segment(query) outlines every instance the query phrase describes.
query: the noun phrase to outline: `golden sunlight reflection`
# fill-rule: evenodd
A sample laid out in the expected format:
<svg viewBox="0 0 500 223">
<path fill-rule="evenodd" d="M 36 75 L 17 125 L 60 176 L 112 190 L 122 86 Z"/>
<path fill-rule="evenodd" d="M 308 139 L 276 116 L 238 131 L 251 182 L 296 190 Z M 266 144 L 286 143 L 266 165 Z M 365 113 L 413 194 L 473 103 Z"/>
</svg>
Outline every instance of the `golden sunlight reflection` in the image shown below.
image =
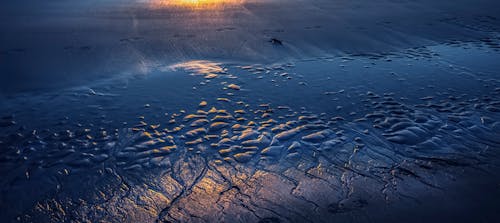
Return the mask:
<svg viewBox="0 0 500 223">
<path fill-rule="evenodd" d="M 155 9 L 170 8 L 176 8 L 174 7 L 182 8 L 186 8 L 199 10 L 208 9 L 218 9 L 223 8 L 226 6 L 242 4 L 246 0 L 150 0 L 150 6 Z"/>
<path fill-rule="evenodd" d="M 202 75 L 207 79 L 211 79 L 216 77 L 221 74 L 225 74 L 226 73 L 226 69 L 222 67 L 220 63 L 213 62 L 204 60 L 193 60 L 195 61 L 191 61 L 180 63 L 173 65 L 169 66 L 166 70 L 170 69 L 171 70 L 182 69 L 190 72 L 194 75 Z"/>
</svg>

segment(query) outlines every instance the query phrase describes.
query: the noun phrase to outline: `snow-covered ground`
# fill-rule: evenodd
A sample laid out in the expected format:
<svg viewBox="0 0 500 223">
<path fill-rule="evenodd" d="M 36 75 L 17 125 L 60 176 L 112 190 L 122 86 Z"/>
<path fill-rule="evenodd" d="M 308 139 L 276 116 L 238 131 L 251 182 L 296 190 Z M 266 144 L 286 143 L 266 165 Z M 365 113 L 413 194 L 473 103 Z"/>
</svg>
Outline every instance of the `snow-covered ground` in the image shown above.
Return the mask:
<svg viewBox="0 0 500 223">
<path fill-rule="evenodd" d="M 500 4 L 495 1 L 444 1 L 290 0 L 234 0 L 46 1 L 25 0 L 0 3 L 0 132 L 0 221 L 5 222 L 388 222 L 491 222 L 498 218 L 500 190 L 499 160 L 500 138 L 500 41 L 498 32 Z"/>
</svg>

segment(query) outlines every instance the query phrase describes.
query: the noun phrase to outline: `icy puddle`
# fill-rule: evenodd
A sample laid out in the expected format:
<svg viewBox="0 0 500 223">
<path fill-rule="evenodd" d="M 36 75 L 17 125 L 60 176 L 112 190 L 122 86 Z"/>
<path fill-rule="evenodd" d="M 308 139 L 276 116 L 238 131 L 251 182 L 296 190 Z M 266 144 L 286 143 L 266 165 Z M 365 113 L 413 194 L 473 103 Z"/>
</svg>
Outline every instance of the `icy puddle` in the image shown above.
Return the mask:
<svg viewBox="0 0 500 223">
<path fill-rule="evenodd" d="M 3 208 L 1 218 L 7 221 L 44 222 L 272 222 L 330 222 L 334 220 L 356 222 L 375 220 L 409 220 L 396 214 L 404 207 L 410 209 L 428 206 L 425 196 L 446 194 L 449 185 L 467 180 L 466 170 L 472 169 L 493 172 L 497 169 L 500 140 L 500 82 L 498 73 L 500 54 L 496 47 L 473 44 L 454 44 L 424 48 L 412 49 L 396 54 L 329 57 L 267 65 L 255 65 L 199 60 L 149 68 L 150 74 L 104 81 L 95 85 L 56 92 L 11 96 L 1 101 L 0 140 L 1 204 Z"/>
</svg>

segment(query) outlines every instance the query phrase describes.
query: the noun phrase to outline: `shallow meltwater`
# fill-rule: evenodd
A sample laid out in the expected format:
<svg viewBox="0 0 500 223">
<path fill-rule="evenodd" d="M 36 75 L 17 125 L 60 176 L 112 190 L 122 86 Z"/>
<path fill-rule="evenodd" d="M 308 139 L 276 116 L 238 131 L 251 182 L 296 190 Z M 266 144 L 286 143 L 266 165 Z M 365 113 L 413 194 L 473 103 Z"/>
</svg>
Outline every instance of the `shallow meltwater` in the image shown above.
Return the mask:
<svg viewBox="0 0 500 223">
<path fill-rule="evenodd" d="M 495 180 L 500 144 L 500 80 L 498 74 L 500 53 L 497 48 L 481 44 L 461 43 L 411 49 L 388 55 L 350 55 L 297 60 L 273 64 L 245 64 L 238 62 L 198 60 L 157 67 L 146 75 L 111 79 L 89 85 L 37 94 L 18 94 L 2 100 L 0 110 L 0 163 L 1 183 L 0 205 L 10 207 L 2 210 L 0 219 L 25 222 L 202 222 L 269 222 L 394 221 L 410 220 L 405 211 L 435 209 L 433 197 L 447 196 L 454 184 L 461 184 L 474 177 L 466 171 L 490 172 Z M 443 203 L 439 217 L 450 219 L 449 210 L 455 210 L 451 200 Z M 494 216 L 493 203 L 482 204 L 484 220 Z M 464 213 L 455 215 L 468 220 L 478 217 Z M 477 199 L 485 195 L 477 191 Z"/>
<path fill-rule="evenodd" d="M 481 4 L 472 4 L 467 0 L 447 1 L 417 0 L 413 1 L 373 0 L 185 0 L 96 0 L 75 1 L 55 0 L 46 1 L 31 0 L 1 0 L 0 5 L 0 30 L 0 94 L 15 94 L 26 92 L 56 90 L 90 84 L 103 79 L 146 73 L 157 67 L 191 60 L 232 61 L 244 61 L 248 63 L 269 63 L 300 58 L 311 58 L 326 55 L 350 54 L 372 52 L 389 52 L 420 46 L 451 41 L 471 41 L 480 40 L 487 44 L 496 44 L 500 22 L 499 15 L 500 1 L 482 0 Z"/>
</svg>

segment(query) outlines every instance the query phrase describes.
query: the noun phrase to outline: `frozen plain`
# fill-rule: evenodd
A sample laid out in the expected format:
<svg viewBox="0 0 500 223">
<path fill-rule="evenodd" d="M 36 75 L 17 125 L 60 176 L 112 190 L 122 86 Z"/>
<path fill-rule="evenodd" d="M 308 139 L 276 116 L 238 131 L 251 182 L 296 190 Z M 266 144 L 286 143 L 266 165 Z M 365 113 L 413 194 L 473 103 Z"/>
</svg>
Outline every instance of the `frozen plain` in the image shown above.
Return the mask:
<svg viewBox="0 0 500 223">
<path fill-rule="evenodd" d="M 498 217 L 500 193 L 499 161 L 500 129 L 499 37 L 498 4 L 494 1 L 469 1 L 439 2 L 422 0 L 414 1 L 199 1 L 182 1 L 7 1 L 1 3 L 0 69 L 1 75 L 0 129 L 1 219 L 6 222 L 385 222 L 494 222 Z"/>
</svg>

